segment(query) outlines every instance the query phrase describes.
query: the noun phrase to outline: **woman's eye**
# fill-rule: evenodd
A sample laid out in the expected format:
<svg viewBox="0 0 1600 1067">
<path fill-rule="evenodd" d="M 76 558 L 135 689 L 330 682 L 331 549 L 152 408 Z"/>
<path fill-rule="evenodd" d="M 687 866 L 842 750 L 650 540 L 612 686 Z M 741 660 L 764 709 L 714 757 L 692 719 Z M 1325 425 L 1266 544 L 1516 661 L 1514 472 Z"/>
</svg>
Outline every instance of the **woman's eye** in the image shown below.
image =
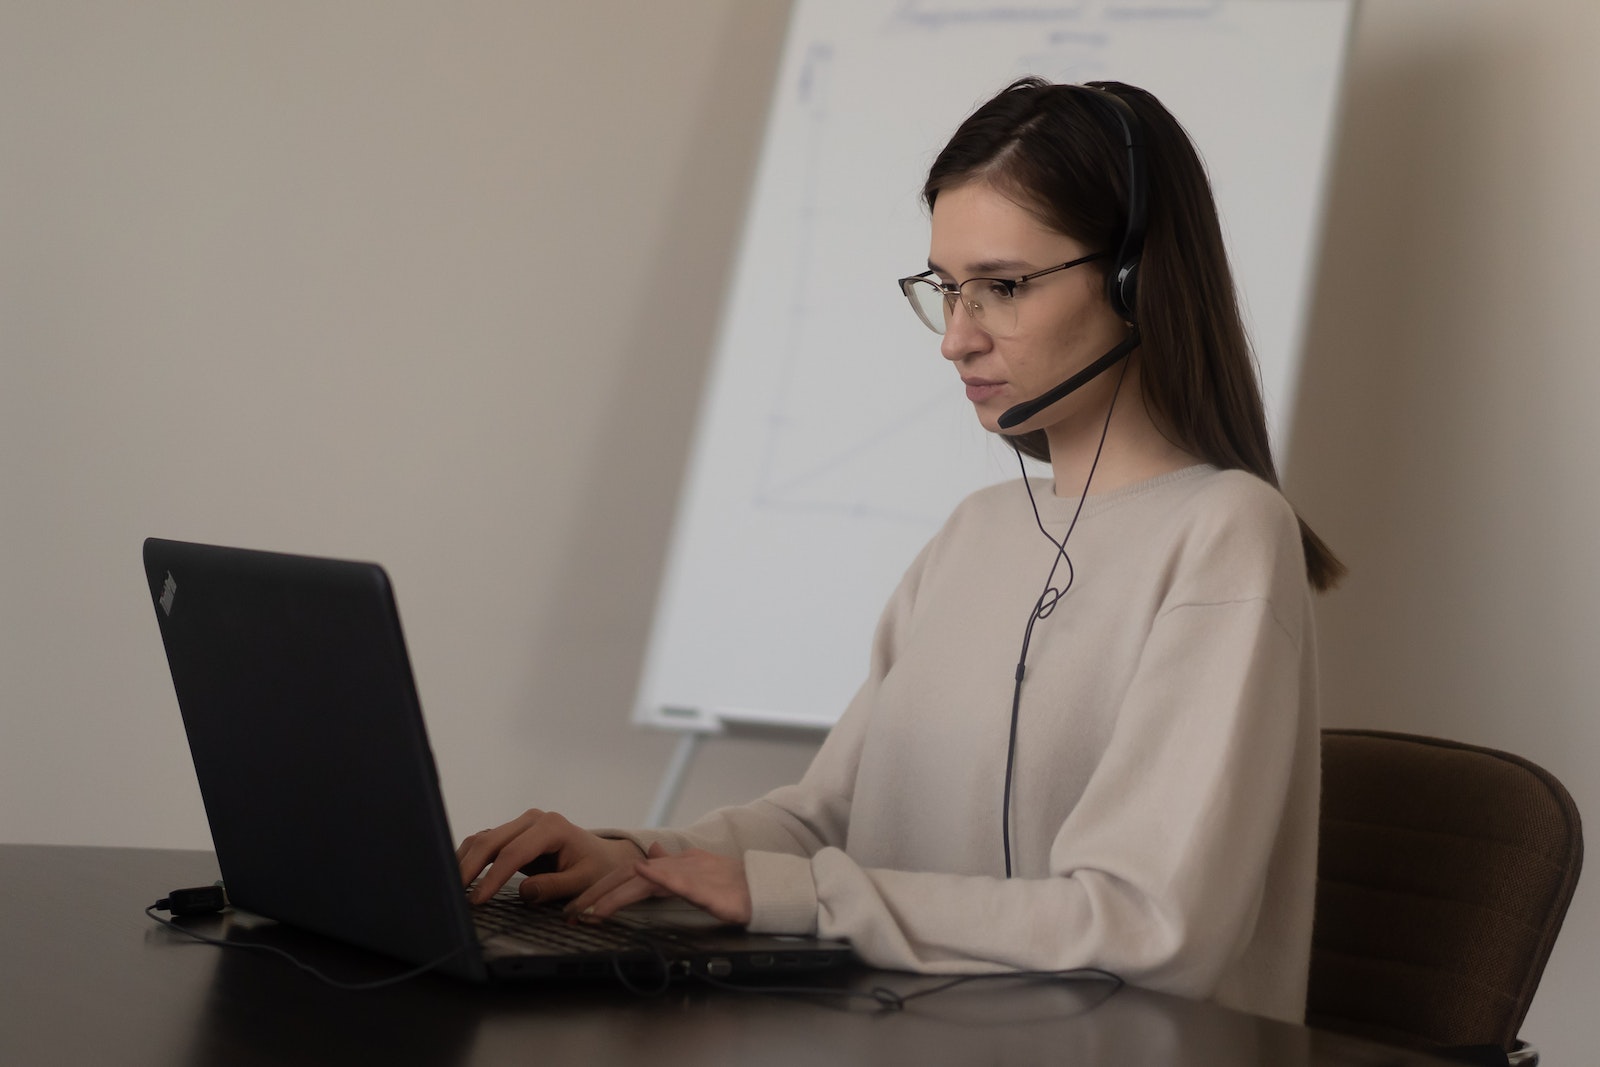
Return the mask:
<svg viewBox="0 0 1600 1067">
<path fill-rule="evenodd" d="M 1010 287 L 1002 281 L 987 281 L 983 294 L 985 300 L 996 299 L 1004 300 L 1012 298 L 1013 293 Z"/>
</svg>

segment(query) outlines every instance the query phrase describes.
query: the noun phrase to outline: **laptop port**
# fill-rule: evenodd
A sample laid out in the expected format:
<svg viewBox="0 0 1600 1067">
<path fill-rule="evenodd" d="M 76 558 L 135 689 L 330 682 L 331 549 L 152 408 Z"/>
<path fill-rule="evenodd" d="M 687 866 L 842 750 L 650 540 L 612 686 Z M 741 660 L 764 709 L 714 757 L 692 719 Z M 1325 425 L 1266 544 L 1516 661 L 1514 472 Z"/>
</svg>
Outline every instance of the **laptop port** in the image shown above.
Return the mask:
<svg viewBox="0 0 1600 1067">
<path fill-rule="evenodd" d="M 706 973 L 714 977 L 727 977 L 733 970 L 731 961 L 725 958 L 714 958 L 707 961 L 706 966 Z"/>
<path fill-rule="evenodd" d="M 775 962 L 774 956 L 770 954 L 757 954 L 750 957 L 750 964 L 755 968 L 769 968 L 773 966 Z"/>
</svg>

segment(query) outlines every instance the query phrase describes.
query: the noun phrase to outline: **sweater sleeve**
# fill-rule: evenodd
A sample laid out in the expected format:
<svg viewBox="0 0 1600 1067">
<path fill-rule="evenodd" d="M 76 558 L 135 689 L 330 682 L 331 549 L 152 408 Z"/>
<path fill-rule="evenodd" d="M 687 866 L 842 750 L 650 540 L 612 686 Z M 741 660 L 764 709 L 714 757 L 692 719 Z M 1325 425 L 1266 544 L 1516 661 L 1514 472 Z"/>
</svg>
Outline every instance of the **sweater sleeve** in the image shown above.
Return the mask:
<svg viewBox="0 0 1600 1067">
<path fill-rule="evenodd" d="M 1167 609 L 1154 624 L 1106 751 L 1078 804 L 1055 835 L 1047 877 L 1015 878 L 862 868 L 831 842 L 810 856 L 762 850 L 745 857 L 755 911 L 752 929 L 848 938 L 865 961 L 880 967 L 942 973 L 1104 968 L 1134 983 L 1192 996 L 1209 996 L 1254 924 L 1283 811 L 1303 718 L 1299 638 L 1280 623 L 1267 599 L 1187 604 Z"/>
</svg>

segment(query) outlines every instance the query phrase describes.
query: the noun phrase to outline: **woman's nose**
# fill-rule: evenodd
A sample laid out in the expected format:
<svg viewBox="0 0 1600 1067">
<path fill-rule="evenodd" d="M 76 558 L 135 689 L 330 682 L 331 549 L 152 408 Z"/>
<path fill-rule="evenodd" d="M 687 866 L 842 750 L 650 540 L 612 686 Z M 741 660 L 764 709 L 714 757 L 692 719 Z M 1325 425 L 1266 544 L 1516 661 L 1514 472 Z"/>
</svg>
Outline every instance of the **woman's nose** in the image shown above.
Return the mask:
<svg viewBox="0 0 1600 1067">
<path fill-rule="evenodd" d="M 976 322 L 965 300 L 957 299 L 945 321 L 945 330 L 941 343 L 941 353 L 948 361 L 957 362 L 973 354 L 983 351 L 992 343 L 992 339 Z"/>
</svg>

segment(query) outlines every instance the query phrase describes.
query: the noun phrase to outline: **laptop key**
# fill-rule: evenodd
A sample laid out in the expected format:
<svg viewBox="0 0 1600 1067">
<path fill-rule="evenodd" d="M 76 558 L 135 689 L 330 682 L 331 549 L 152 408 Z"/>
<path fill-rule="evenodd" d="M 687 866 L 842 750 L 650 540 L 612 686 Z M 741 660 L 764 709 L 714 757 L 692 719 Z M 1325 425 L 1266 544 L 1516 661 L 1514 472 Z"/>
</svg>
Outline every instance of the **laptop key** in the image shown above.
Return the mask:
<svg viewBox="0 0 1600 1067">
<path fill-rule="evenodd" d="M 645 938 L 621 923 L 577 924 L 569 922 L 561 908 L 553 904 L 525 903 L 515 896 L 500 894 L 473 909 L 474 922 L 481 939 L 495 936 L 506 937 L 543 948 L 570 951 L 614 952 L 620 950 L 637 950 L 648 947 Z M 661 935 L 652 931 L 651 939 Z"/>
</svg>

